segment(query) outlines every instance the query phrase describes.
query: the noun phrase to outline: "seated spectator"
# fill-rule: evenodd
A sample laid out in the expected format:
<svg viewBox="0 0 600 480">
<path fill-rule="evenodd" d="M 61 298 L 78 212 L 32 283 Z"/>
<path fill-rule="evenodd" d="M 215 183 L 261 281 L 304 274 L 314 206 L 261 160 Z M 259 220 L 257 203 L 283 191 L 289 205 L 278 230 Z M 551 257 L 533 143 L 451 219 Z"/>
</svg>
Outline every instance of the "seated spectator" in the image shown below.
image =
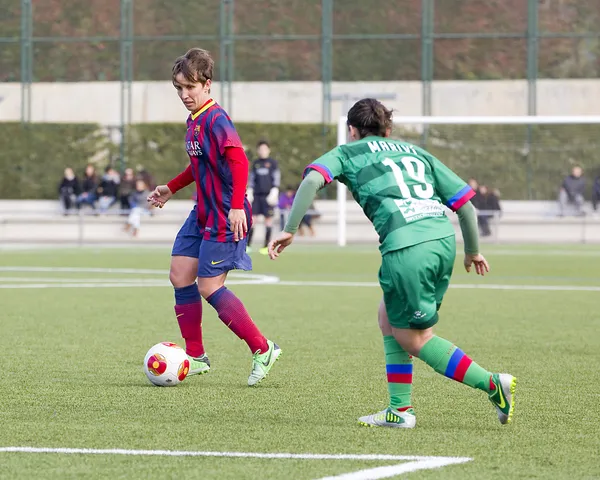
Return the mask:
<svg viewBox="0 0 600 480">
<path fill-rule="evenodd" d="M 70 209 L 76 205 L 77 197 L 81 193 L 79 182 L 72 168 L 68 167 L 64 169 L 64 175 L 59 187 L 59 192 L 60 200 L 63 206 L 64 215 L 68 215 Z"/>
<path fill-rule="evenodd" d="M 97 191 L 98 195 L 99 210 L 103 213 L 107 211 L 117 200 L 120 181 L 120 177 L 117 171 L 113 167 L 109 166 L 105 168 L 105 173 L 103 176 Z"/>
<path fill-rule="evenodd" d="M 592 204 L 594 212 L 598 211 L 597 210 L 598 204 L 600 201 L 600 175 L 598 175 L 595 179 L 592 188 Z"/>
<path fill-rule="evenodd" d="M 320 217 L 320 214 L 317 212 L 313 203 L 311 204 L 307 213 L 303 218 L 299 226 L 298 232 L 299 236 L 304 236 L 304 227 L 308 227 L 309 235 L 312 237 L 314 237 L 316 233 L 313 226 L 313 220 Z"/>
<path fill-rule="evenodd" d="M 141 223 L 141 219 L 142 215 L 148 215 L 150 212 L 151 206 L 147 199 L 150 191 L 144 181 L 139 178 L 136 182 L 136 186 L 134 192 L 130 195 L 129 202 L 131 208 L 127 222 L 124 228 L 125 231 L 131 231 L 134 237 L 138 235 Z"/>
<path fill-rule="evenodd" d="M 559 195 L 559 216 L 563 216 L 566 208 L 570 204 L 575 206 L 577 215 L 584 215 L 583 207 L 584 205 L 584 197 L 586 182 L 583 176 L 583 169 L 579 166 L 574 166 L 570 175 L 563 180 Z"/>
<path fill-rule="evenodd" d="M 123 214 L 128 214 L 131 208 L 130 201 L 130 196 L 135 192 L 136 184 L 136 180 L 133 168 L 125 168 L 124 175 L 121 181 L 119 191 L 120 206 Z"/>
<path fill-rule="evenodd" d="M 495 192 L 490 192 L 486 185 L 479 186 L 479 191 L 477 195 L 478 199 L 478 207 L 477 215 L 479 230 L 482 237 L 490 236 L 492 232 L 489 225 L 489 220 L 495 216 L 501 209 L 499 199 Z"/>
<path fill-rule="evenodd" d="M 82 205 L 89 205 L 95 210 L 95 203 L 97 199 L 97 193 L 96 193 L 98 185 L 95 167 L 89 163 L 86 167 L 83 181 L 81 187 L 81 192 L 77 198 L 77 206 L 78 210 Z"/>
<path fill-rule="evenodd" d="M 295 192 L 293 188 L 288 186 L 285 191 L 280 194 L 279 199 L 278 205 L 280 216 L 280 231 L 284 229 L 287 218 L 295 197 Z"/>
</svg>

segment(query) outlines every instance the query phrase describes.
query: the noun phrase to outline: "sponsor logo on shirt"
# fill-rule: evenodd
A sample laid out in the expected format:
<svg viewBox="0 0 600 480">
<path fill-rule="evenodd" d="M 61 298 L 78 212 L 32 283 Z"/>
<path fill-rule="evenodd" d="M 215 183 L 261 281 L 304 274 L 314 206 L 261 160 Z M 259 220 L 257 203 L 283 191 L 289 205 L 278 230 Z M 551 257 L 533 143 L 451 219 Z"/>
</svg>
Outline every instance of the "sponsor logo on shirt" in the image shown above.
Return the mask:
<svg viewBox="0 0 600 480">
<path fill-rule="evenodd" d="M 400 199 L 395 200 L 396 204 L 404 217 L 407 223 L 413 222 L 428 217 L 437 217 L 444 216 L 445 212 L 442 204 L 435 200 L 409 199 Z"/>
<path fill-rule="evenodd" d="M 186 141 L 186 151 L 188 155 L 198 157 L 203 155 L 203 152 L 201 148 L 200 143 L 199 141 Z"/>
</svg>

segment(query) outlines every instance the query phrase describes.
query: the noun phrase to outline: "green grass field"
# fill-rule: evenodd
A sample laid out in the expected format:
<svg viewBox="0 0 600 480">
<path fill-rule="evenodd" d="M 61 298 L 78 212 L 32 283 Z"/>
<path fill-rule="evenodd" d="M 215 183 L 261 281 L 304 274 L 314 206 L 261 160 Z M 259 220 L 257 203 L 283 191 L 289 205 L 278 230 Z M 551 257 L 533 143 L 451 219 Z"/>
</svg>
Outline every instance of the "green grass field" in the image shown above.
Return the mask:
<svg viewBox="0 0 600 480">
<path fill-rule="evenodd" d="M 409 478 L 441 479 L 530 478 L 600 479 L 600 383 L 599 247 L 495 247 L 488 249 L 493 272 L 483 280 L 456 268 L 452 287 L 445 300 L 437 333 L 452 340 L 484 367 L 518 376 L 517 407 L 513 425 L 501 426 L 486 395 L 442 377 L 416 360 L 414 400 L 418 421 L 415 430 L 367 429 L 356 424 L 357 417 L 384 408 L 387 400 L 382 343 L 375 316 L 381 291 L 375 286 L 379 257 L 375 248 L 294 247 L 276 262 L 254 255 L 254 284 L 231 284 L 266 335 L 279 343 L 285 353 L 258 389 L 245 386 L 251 365 L 248 349 L 217 318 L 213 310 L 205 304 L 204 337 L 214 369 L 206 376 L 189 378 L 175 388 L 155 388 L 145 379 L 141 363 L 148 348 L 159 341 L 181 341 L 173 312 L 173 295 L 167 279 L 169 248 L 0 251 L 0 343 L 3 373 L 0 377 L 0 447 L 147 450 L 356 455 L 341 459 L 295 458 L 230 458 L 219 456 L 122 455 L 108 452 L 66 454 L 0 451 L 0 478 L 61 478 L 316 479 L 331 477 L 359 480 L 400 475 L 399 464 L 408 472 L 417 464 L 407 460 L 367 460 L 357 455 L 469 457 L 470 462 L 408 473 Z M 261 284 L 262 275 L 279 278 L 284 284 Z M 231 275 L 237 282 L 249 278 Z"/>
</svg>

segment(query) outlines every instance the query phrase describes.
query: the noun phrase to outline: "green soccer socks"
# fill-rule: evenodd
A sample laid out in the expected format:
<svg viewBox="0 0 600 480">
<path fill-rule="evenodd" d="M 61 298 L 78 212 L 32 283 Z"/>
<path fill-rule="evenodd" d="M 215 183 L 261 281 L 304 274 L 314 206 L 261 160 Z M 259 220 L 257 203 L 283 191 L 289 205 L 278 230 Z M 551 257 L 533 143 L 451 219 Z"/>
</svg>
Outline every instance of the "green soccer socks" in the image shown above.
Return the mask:
<svg viewBox="0 0 600 480">
<path fill-rule="evenodd" d="M 418 357 L 430 366 L 437 372 L 447 377 L 470 386 L 484 391 L 489 394 L 493 388 L 491 381 L 492 373 L 482 368 L 469 357 L 460 349 L 447 340 L 437 336 L 433 336 L 422 348 Z"/>
<path fill-rule="evenodd" d="M 390 408 L 401 411 L 411 407 L 412 376 L 413 370 L 413 363 L 412 356 L 402 349 L 393 336 L 383 336 L 388 388 L 390 399 Z"/>
</svg>

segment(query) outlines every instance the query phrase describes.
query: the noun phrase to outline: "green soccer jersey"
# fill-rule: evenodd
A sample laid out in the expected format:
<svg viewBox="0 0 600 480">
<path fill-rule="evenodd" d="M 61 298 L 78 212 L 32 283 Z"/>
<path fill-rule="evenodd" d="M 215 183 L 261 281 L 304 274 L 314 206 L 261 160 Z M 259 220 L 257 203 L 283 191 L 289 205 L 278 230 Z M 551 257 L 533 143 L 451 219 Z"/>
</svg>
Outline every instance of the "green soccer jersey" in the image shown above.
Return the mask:
<svg viewBox="0 0 600 480">
<path fill-rule="evenodd" d="M 387 138 L 371 136 L 335 148 L 310 164 L 307 168 L 315 170 L 323 175 L 327 183 L 335 179 L 345 184 L 374 226 L 379 236 L 381 254 L 421 243 L 454 235 L 454 229 L 445 214 L 444 204 L 455 211 L 476 194 L 467 184 L 431 154 L 416 146 Z"/>
</svg>

